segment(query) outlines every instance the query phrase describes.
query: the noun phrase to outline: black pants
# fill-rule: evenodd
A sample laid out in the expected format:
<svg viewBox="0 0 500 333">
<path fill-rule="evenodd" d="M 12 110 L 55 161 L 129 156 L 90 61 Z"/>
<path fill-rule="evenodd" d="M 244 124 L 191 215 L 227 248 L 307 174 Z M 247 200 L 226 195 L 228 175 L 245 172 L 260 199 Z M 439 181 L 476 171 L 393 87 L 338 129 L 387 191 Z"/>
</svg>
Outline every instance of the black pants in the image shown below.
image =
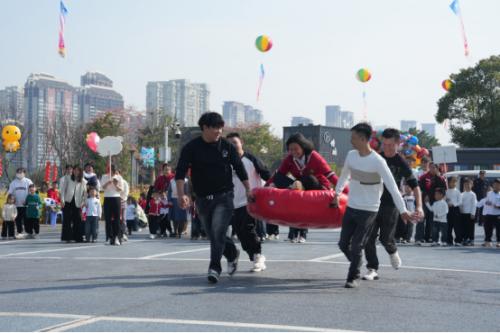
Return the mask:
<svg viewBox="0 0 500 333">
<path fill-rule="evenodd" d="M 461 243 L 463 238 L 463 229 L 460 222 L 460 211 L 459 207 L 450 207 L 447 216 L 447 226 L 448 224 L 447 235 L 448 243 L 451 244 L 455 241 L 455 243 Z M 453 231 L 455 235 L 455 239 L 453 237 Z"/>
<path fill-rule="evenodd" d="M 248 214 L 246 206 L 234 209 L 233 215 L 231 221 L 232 228 L 236 233 L 243 249 L 246 251 L 249 257 L 250 261 L 254 261 L 254 254 L 261 254 L 261 245 L 260 240 L 256 232 L 256 220 Z"/>
<path fill-rule="evenodd" d="M 106 229 L 106 240 L 109 239 L 111 244 L 114 244 L 117 237 L 121 240 L 121 219 L 120 221 L 121 213 L 121 201 L 120 197 L 104 197 L 104 203 L 103 208 L 104 212 Z"/>
<path fill-rule="evenodd" d="M 346 256 L 350 263 L 347 279 L 352 280 L 360 278 L 360 270 L 362 263 L 362 252 L 371 233 L 375 220 L 377 216 L 377 212 L 373 212 L 355 209 L 347 207 L 343 219 L 339 243 L 339 247 Z"/>
<path fill-rule="evenodd" d="M 137 229 L 137 219 L 132 219 L 134 220 L 128 220 L 126 221 L 128 230 L 128 234 L 131 235 L 132 235 L 132 231 L 138 230 Z"/>
<path fill-rule="evenodd" d="M 206 233 L 200 220 L 198 216 L 199 215 L 197 215 L 192 218 L 191 227 L 191 238 L 206 237 Z"/>
<path fill-rule="evenodd" d="M 165 235 L 167 230 L 168 230 L 169 234 L 172 234 L 172 228 L 169 214 L 160 215 L 160 216 L 158 220 L 159 222 L 160 233 L 161 235 Z"/>
<path fill-rule="evenodd" d="M 308 229 L 306 229 L 290 227 L 289 230 L 288 239 L 292 240 L 293 239 L 298 238 L 299 236 L 304 238 L 305 240 L 307 237 L 307 235 Z"/>
<path fill-rule="evenodd" d="M 227 232 L 232 216 L 234 208 L 233 202 L 234 196 L 233 192 L 228 192 L 216 195 L 211 198 L 200 197 L 196 201 L 196 206 L 198 209 L 200 219 L 204 226 L 210 241 L 210 260 L 209 269 L 217 271 L 219 275 L 222 270 L 221 263 L 222 256 L 225 256 L 229 262 L 234 261 L 237 255 L 237 250 L 232 238 L 227 236 Z"/>
<path fill-rule="evenodd" d="M 424 209 L 425 218 L 425 231 L 424 233 L 426 242 L 431 242 L 432 240 L 432 230 L 434 216 L 433 212 L 428 209 L 426 205 L 423 205 Z"/>
<path fill-rule="evenodd" d="M 13 221 L 3 221 L 1 235 L 1 237 L 8 237 L 10 238 L 15 236 L 15 222 Z"/>
<path fill-rule="evenodd" d="M 266 223 L 266 231 L 268 235 L 279 235 L 279 226 L 274 224 Z"/>
<path fill-rule="evenodd" d="M 367 268 L 378 270 L 379 264 L 376 248 L 376 241 L 378 236 L 381 243 L 389 254 L 394 254 L 397 250 L 394 237 L 399 215 L 399 213 L 396 207 L 391 205 L 382 205 L 380 207 L 367 242 L 365 249 L 365 256 L 367 260 Z"/>
<path fill-rule="evenodd" d="M 180 238 L 184 231 L 186 227 L 187 223 L 187 221 L 178 221 L 174 220 L 173 223 L 173 232 L 176 236 Z"/>
<path fill-rule="evenodd" d="M 25 227 L 27 234 L 32 235 L 33 235 L 34 232 L 37 236 L 39 234 L 40 230 L 40 223 L 39 218 L 27 218 L 25 223 Z"/>
<path fill-rule="evenodd" d="M 73 240 L 77 242 L 83 241 L 83 225 L 81 221 L 81 217 L 80 208 L 76 207 L 74 197 L 71 203 L 66 202 L 63 211 L 63 218 L 61 238 L 62 241 L 69 241 Z"/>
<path fill-rule="evenodd" d="M 26 217 L 26 207 L 17 207 L 17 215 L 15 219 L 16 226 L 18 234 L 23 232 L 23 227 L 25 223 Z"/>
<path fill-rule="evenodd" d="M 486 214 L 484 223 L 485 237 L 485 242 L 492 242 L 493 230 L 496 229 L 496 233 L 497 243 L 500 242 L 500 234 L 499 236 L 500 228 L 500 216 L 496 215 L 487 215 Z"/>
<path fill-rule="evenodd" d="M 462 241 L 467 242 L 473 242 L 475 237 L 475 219 L 472 219 L 471 214 L 460 214 L 461 225 L 462 225 L 464 232 Z"/>
<path fill-rule="evenodd" d="M 159 229 L 159 224 L 160 216 L 154 215 L 149 215 L 148 218 L 148 225 L 150 233 L 150 234 L 155 235 L 156 235 Z"/>
</svg>

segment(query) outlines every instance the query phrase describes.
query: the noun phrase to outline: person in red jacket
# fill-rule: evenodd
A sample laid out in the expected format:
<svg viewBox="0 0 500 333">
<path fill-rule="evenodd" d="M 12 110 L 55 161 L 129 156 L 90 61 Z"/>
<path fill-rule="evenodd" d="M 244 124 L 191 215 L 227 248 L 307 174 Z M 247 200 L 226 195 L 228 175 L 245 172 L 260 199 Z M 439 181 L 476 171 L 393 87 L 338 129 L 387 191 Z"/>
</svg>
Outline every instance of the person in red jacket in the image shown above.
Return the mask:
<svg viewBox="0 0 500 333">
<path fill-rule="evenodd" d="M 282 162 L 277 172 L 285 176 L 289 173 L 295 178 L 298 179 L 304 176 L 312 175 L 316 177 L 320 183 L 325 188 L 331 188 L 331 184 L 336 185 L 338 178 L 323 157 L 319 153 L 315 151 L 313 143 L 307 139 L 300 133 L 296 133 L 289 137 L 286 142 L 286 146 L 289 154 Z M 274 176 L 266 183 L 273 184 Z"/>
<path fill-rule="evenodd" d="M 145 192 L 141 192 L 140 195 L 138 202 L 138 205 L 145 211 L 146 211 L 147 201 L 147 196 Z"/>
<path fill-rule="evenodd" d="M 316 178 L 323 188 L 327 189 L 331 189 L 331 183 L 334 188 L 337 183 L 338 179 L 337 175 L 333 172 L 328 164 L 322 156 L 318 152 L 314 150 L 314 146 L 312 142 L 304 137 L 301 133 L 295 133 L 289 137 L 286 142 L 286 146 L 289 153 L 287 157 L 283 160 L 279 168 L 273 176 L 267 181 L 267 185 L 274 186 L 274 179 L 278 174 L 282 177 L 289 173 L 296 179 L 300 179 L 303 177 L 312 175 Z M 279 232 L 278 226 L 267 225 L 268 234 L 271 239 L 276 238 Z M 347 193 L 347 189 L 343 192 Z"/>
<path fill-rule="evenodd" d="M 155 181 L 154 186 L 155 190 L 159 192 L 159 193 L 166 192 L 167 192 L 171 181 L 175 176 L 175 175 L 172 171 L 171 167 L 168 163 L 164 163 L 162 166 L 162 170 L 163 174 L 158 177 Z"/>
<path fill-rule="evenodd" d="M 157 237 L 157 233 L 159 225 L 160 213 L 161 202 L 160 197 L 160 193 L 156 191 L 153 191 L 152 196 L 149 203 L 149 210 L 148 215 L 149 223 L 150 237 L 151 239 L 155 239 Z"/>
</svg>

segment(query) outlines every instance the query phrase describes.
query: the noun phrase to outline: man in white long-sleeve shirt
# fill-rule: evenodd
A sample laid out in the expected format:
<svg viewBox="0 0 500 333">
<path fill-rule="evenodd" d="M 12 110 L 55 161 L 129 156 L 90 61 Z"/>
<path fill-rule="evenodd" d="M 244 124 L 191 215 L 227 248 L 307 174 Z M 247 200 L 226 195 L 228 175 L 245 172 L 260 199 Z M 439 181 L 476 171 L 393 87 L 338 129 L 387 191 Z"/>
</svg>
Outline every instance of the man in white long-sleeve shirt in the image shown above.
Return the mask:
<svg viewBox="0 0 500 333">
<path fill-rule="evenodd" d="M 359 283 L 362 260 L 362 253 L 372 229 L 379 208 L 381 196 L 383 192 L 384 184 L 391 195 L 398 210 L 405 221 L 411 219 L 395 181 L 384 159 L 370 148 L 369 141 L 373 130 L 368 123 L 359 123 L 351 129 L 351 142 L 355 150 L 351 150 L 348 154 L 339 180 L 336 186 L 336 195 L 332 203 L 333 206 L 338 206 L 339 201 L 338 197 L 343 190 L 350 177 L 350 189 L 347 207 L 342 224 L 339 246 L 351 263 L 345 286 L 347 288 L 355 288 Z"/>
</svg>

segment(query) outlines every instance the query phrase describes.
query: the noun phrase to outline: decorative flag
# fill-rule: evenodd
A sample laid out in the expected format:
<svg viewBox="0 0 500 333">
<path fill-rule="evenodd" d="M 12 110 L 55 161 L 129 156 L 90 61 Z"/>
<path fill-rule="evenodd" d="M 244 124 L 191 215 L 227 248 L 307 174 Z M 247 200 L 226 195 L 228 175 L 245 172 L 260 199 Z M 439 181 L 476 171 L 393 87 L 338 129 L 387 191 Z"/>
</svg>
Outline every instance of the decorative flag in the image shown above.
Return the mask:
<svg viewBox="0 0 500 333">
<path fill-rule="evenodd" d="M 264 78 L 265 74 L 264 67 L 262 63 L 261 62 L 260 67 L 259 82 L 258 86 L 257 95 L 257 101 L 259 101 L 260 94 Z"/>
<path fill-rule="evenodd" d="M 59 18 L 60 24 L 59 35 L 58 54 L 59 52 L 60 56 L 64 58 L 66 54 L 66 51 L 64 39 L 64 35 L 65 19 L 68 12 L 68 11 L 64 4 L 62 0 L 60 2 L 60 13 Z"/>
<path fill-rule="evenodd" d="M 449 7 L 453 12 L 456 16 L 458 16 L 460 20 L 462 36 L 464 45 L 464 52 L 466 57 L 468 57 L 470 52 L 466 35 L 465 30 L 463 19 L 458 0 L 453 0 Z"/>
<path fill-rule="evenodd" d="M 58 169 L 56 164 L 55 161 L 53 165 L 52 176 L 52 180 L 53 182 L 57 181 L 58 173 Z"/>
<path fill-rule="evenodd" d="M 50 179 L 51 168 L 51 164 L 48 160 L 46 163 L 45 171 L 44 180 L 46 183 L 49 183 Z"/>
</svg>

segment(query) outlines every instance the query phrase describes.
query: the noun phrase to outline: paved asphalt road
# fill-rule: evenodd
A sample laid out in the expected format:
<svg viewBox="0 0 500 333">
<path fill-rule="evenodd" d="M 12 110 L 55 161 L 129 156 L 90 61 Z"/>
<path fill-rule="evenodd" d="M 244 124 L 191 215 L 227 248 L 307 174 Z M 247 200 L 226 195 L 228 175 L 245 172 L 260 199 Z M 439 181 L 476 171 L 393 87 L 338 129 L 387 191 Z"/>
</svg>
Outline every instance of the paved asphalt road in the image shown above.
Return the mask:
<svg viewBox="0 0 500 333">
<path fill-rule="evenodd" d="M 59 231 L 42 226 L 41 238 L 36 240 L 0 241 L 0 330 L 5 331 L 304 331 L 326 330 L 388 331 L 498 331 L 500 308 L 500 248 L 427 247 L 399 246 L 404 267 L 396 271 L 389 266 L 388 255 L 379 247 L 379 255 L 382 264 L 380 281 L 363 281 L 358 289 L 343 289 L 348 266 L 337 245 L 339 230 L 312 230 L 306 244 L 292 244 L 281 240 L 263 243 L 268 269 L 261 273 L 249 273 L 251 266 L 247 256 L 242 253 L 239 270 L 231 279 L 225 272 L 218 285 L 209 285 L 206 280 L 209 250 L 208 242 L 184 240 L 148 240 L 145 231 L 135 235 L 124 246 L 116 247 L 94 244 L 66 244 L 59 241 Z M 282 228 L 281 236 L 286 235 L 287 228 Z"/>
</svg>

